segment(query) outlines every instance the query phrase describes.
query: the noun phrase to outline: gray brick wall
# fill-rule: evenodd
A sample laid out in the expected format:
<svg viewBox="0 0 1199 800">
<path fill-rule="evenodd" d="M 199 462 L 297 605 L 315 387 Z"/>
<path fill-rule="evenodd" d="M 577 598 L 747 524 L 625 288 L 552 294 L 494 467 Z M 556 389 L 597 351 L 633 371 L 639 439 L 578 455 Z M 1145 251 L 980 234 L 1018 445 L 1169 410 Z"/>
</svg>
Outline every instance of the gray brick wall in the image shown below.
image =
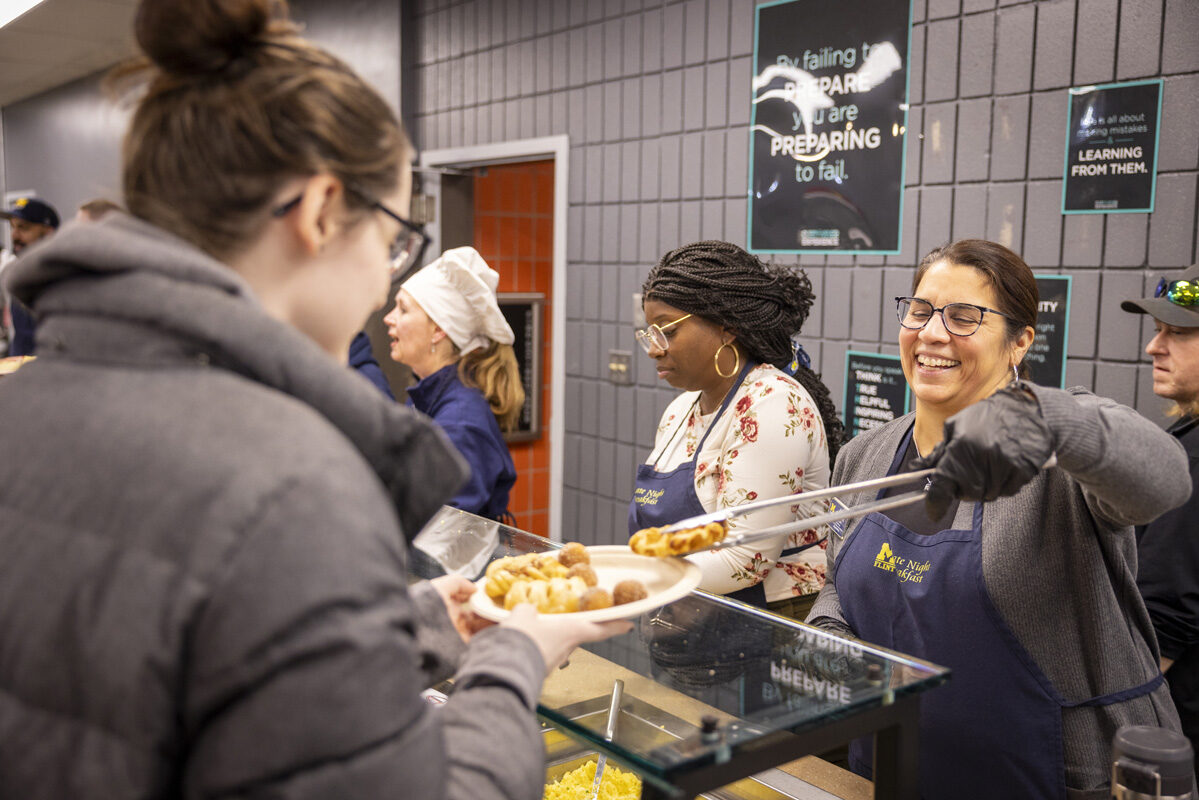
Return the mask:
<svg viewBox="0 0 1199 800">
<path fill-rule="evenodd" d="M 846 349 L 896 352 L 888 298 L 907 290 L 918 255 L 951 237 L 986 236 L 1020 250 L 1036 272 L 1071 274 L 1075 280 L 1066 379 L 1127 403 L 1162 423 L 1162 404 L 1152 395 L 1144 321 L 1120 311 L 1119 300 L 1142 292 L 1164 273 L 1195 261 L 1199 152 L 1199 4 L 1192 0 L 915 0 L 911 58 L 903 253 L 893 257 L 779 257 L 806 269 L 819 296 L 807 325 L 806 346 L 840 405 Z M 588 542 L 621 541 L 634 466 L 648 452 L 660 413 L 673 396 L 632 342 L 630 297 L 661 253 L 689 239 L 722 238 L 745 245 L 750 63 L 755 0 L 420 0 L 416 7 L 419 89 L 412 131 L 421 148 L 445 148 L 564 133 L 571 136 L 566 355 L 565 529 Z M 1068 86 L 1160 76 L 1166 79 L 1155 213 L 1061 216 L 1060 203 Z M 635 351 L 634 386 L 614 387 L 602 379 L 609 347 Z"/>
</svg>

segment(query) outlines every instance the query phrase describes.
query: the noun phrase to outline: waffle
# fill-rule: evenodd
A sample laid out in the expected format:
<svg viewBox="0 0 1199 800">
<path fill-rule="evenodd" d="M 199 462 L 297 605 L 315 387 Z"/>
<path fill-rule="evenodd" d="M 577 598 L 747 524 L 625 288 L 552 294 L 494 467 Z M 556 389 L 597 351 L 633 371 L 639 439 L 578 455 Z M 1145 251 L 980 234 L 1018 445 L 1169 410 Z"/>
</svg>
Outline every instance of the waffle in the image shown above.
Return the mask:
<svg viewBox="0 0 1199 800">
<path fill-rule="evenodd" d="M 629 546 L 634 552 L 641 555 L 663 557 L 683 555 L 718 543 L 724 539 L 727 534 L 727 527 L 724 522 L 711 522 L 704 526 L 666 533 L 661 528 L 653 527 L 639 530 L 630 539 Z"/>
</svg>

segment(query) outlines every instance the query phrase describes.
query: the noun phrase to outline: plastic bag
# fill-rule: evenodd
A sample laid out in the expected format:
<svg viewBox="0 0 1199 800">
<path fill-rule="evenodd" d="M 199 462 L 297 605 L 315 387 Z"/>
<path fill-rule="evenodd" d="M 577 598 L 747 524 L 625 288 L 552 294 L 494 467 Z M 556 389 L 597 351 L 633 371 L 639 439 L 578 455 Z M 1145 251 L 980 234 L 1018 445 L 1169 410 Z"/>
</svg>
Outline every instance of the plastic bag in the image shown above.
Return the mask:
<svg viewBox="0 0 1199 800">
<path fill-rule="evenodd" d="M 449 507 L 443 507 L 413 540 L 413 546 L 432 559 L 448 574 L 457 574 L 473 581 L 481 576 L 499 542 L 499 523 Z"/>
</svg>

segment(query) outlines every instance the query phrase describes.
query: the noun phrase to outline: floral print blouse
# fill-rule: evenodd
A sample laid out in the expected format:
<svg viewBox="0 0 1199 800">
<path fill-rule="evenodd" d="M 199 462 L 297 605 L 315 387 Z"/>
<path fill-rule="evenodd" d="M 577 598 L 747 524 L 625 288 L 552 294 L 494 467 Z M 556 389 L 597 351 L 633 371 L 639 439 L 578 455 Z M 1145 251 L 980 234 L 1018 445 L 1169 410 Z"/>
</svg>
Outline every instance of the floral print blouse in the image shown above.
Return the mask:
<svg viewBox="0 0 1199 800">
<path fill-rule="evenodd" d="M 751 370 L 708 437 L 696 459 L 695 492 L 705 511 L 827 487 L 830 475 L 826 434 L 815 402 L 799 382 L 771 365 L 760 365 Z M 689 556 L 703 571 L 700 589 L 725 595 L 763 581 L 767 602 L 818 592 L 825 582 L 825 528 L 784 535 L 772 540 Z M 695 450 L 717 413 L 700 415 L 697 392 L 686 392 L 674 400 L 665 411 L 657 430 L 655 447 L 646 461 L 664 473 L 697 456 Z M 730 532 L 747 532 L 780 525 L 796 518 L 797 510 L 816 515 L 825 509 L 817 500 L 808 508 L 798 505 L 773 507 L 730 520 Z M 812 544 L 800 553 L 780 559 L 781 550 Z"/>
</svg>

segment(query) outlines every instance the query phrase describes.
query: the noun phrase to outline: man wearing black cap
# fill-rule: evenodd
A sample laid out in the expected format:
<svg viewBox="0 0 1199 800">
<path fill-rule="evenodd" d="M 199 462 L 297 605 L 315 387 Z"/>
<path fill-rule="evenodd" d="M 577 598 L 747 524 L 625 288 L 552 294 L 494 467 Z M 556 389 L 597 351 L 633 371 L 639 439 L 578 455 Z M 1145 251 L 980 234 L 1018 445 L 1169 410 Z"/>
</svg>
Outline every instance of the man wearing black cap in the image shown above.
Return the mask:
<svg viewBox="0 0 1199 800">
<path fill-rule="evenodd" d="M 1189 458 L 1193 489 L 1189 501 L 1149 524 L 1136 528 L 1139 567 L 1137 581 L 1152 619 L 1160 647 L 1162 663 L 1185 732 L 1199 755 L 1199 263 L 1175 277 L 1160 280 L 1152 297 L 1122 302 L 1123 310 L 1152 315 L 1156 332 L 1145 349 L 1153 361 L 1153 393 L 1173 402 L 1168 414 L 1178 418 L 1168 429 L 1183 442 Z"/>
<path fill-rule="evenodd" d="M 14 254 L 19 255 L 23 249 L 37 241 L 53 234 L 59 225 L 59 216 L 51 205 L 35 197 L 18 197 L 7 211 L 0 211 L 0 217 L 10 222 Z M 10 304 L 12 335 L 8 355 L 13 356 L 33 355 L 34 347 L 34 320 L 27 310 L 15 299 Z"/>
</svg>

